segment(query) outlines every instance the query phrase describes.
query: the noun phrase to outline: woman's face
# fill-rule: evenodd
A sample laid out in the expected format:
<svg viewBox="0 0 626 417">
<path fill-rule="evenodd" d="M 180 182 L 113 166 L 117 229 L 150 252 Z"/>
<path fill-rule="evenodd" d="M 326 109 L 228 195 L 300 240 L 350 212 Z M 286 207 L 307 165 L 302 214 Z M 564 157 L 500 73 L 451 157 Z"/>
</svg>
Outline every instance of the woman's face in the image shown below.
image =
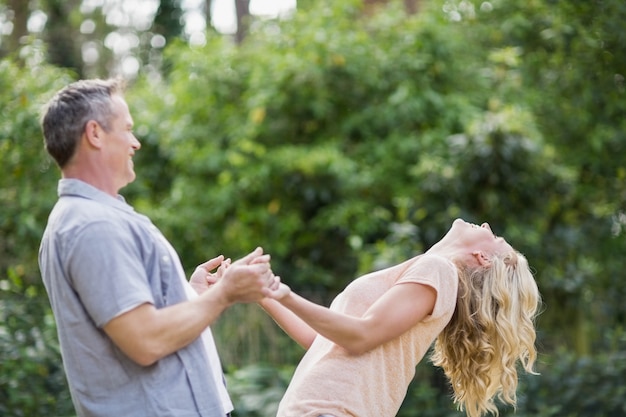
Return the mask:
<svg viewBox="0 0 626 417">
<path fill-rule="evenodd" d="M 446 236 L 448 238 L 453 239 L 459 244 L 465 247 L 471 251 L 481 251 L 487 254 L 499 254 L 508 253 L 514 250 L 506 241 L 504 238 L 496 236 L 492 231 L 488 223 L 484 223 L 479 226 L 475 224 L 469 223 L 461 219 L 456 219 L 453 223 L 451 228 Z"/>
</svg>

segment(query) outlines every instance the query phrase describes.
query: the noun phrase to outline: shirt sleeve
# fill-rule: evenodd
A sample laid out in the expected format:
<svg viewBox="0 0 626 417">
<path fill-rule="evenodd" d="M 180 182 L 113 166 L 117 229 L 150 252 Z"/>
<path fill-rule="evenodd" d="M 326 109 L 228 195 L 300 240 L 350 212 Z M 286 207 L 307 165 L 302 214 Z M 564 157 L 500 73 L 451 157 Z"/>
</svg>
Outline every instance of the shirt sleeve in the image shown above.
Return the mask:
<svg viewBox="0 0 626 417">
<path fill-rule="evenodd" d="M 444 258 L 438 256 L 424 255 L 416 260 L 399 278 L 396 284 L 415 283 L 426 285 L 433 288 L 437 292 L 435 304 L 432 315 L 427 319 L 433 319 L 445 314 L 448 310 L 456 305 L 456 300 L 458 280 L 457 271 L 455 265 L 450 261 Z"/>
<path fill-rule="evenodd" d="M 106 221 L 90 223 L 79 231 L 69 251 L 69 277 L 73 288 L 77 293 L 85 310 L 98 327 L 102 327 L 112 319 L 144 303 L 155 303 L 151 292 L 146 270 L 143 264 L 139 246 L 132 234 L 119 226 Z"/>
</svg>

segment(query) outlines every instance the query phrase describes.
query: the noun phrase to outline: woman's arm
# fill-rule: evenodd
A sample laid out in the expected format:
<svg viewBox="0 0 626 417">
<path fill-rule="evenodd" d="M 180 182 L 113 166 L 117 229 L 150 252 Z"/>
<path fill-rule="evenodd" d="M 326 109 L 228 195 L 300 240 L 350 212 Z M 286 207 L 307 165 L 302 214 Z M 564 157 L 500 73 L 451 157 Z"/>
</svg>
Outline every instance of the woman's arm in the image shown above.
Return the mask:
<svg viewBox="0 0 626 417">
<path fill-rule="evenodd" d="M 309 301 L 290 291 L 289 287 L 281 283 L 279 288 L 270 292 L 269 296 L 277 300 L 283 306 L 290 310 L 316 332 L 337 344 L 353 354 L 362 354 L 401 335 L 432 313 L 436 298 L 436 292 L 432 287 L 415 283 L 404 283 L 391 288 L 368 309 L 362 317 L 351 316 L 334 311 Z"/>
<path fill-rule="evenodd" d="M 285 307 L 279 302 L 273 299 L 266 297 L 258 303 L 289 336 L 301 346 L 308 350 L 317 334 L 317 332 L 290 310 Z"/>
</svg>

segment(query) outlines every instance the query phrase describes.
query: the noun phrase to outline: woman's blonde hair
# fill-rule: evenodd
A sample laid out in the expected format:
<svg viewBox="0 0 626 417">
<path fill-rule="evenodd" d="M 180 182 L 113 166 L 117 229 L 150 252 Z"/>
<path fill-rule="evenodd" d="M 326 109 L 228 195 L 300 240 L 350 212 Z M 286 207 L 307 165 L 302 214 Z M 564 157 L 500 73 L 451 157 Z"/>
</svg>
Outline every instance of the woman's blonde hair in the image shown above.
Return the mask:
<svg viewBox="0 0 626 417">
<path fill-rule="evenodd" d="M 527 373 L 535 374 L 533 367 L 536 358 L 534 321 L 541 301 L 538 289 L 525 257 L 519 253 L 513 252 L 503 256 L 497 256 L 490 260 L 490 266 L 472 269 L 465 265 L 457 264 L 459 283 L 456 309 L 450 322 L 435 341 L 431 361 L 442 368 L 452 384 L 454 401 L 469 417 L 478 417 L 489 412 L 498 415 L 498 410 L 494 402 L 495 397 L 506 403 L 516 406 L 516 391 L 518 382 L 517 365 L 518 359 Z"/>
</svg>

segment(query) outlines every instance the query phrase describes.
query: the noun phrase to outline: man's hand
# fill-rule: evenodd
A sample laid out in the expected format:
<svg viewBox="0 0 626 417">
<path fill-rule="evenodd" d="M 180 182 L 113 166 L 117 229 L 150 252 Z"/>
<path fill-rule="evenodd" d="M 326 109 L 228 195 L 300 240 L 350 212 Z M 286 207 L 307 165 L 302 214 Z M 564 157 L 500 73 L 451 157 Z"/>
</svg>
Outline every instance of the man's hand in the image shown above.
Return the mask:
<svg viewBox="0 0 626 417">
<path fill-rule="evenodd" d="M 223 269 L 221 276 L 217 281 L 214 286 L 219 288 L 223 293 L 228 304 L 256 302 L 263 298 L 267 287 L 273 282 L 273 276 L 270 266 L 270 254 L 263 254 L 262 248 L 258 248 L 244 257 L 233 262 L 228 267 Z"/>
<path fill-rule="evenodd" d="M 192 287 L 199 294 L 201 294 L 218 281 L 223 275 L 225 270 L 231 263 L 230 258 L 224 259 L 224 255 L 219 255 L 219 256 L 208 261 L 196 267 L 194 273 L 192 274 L 189 282 Z"/>
</svg>

